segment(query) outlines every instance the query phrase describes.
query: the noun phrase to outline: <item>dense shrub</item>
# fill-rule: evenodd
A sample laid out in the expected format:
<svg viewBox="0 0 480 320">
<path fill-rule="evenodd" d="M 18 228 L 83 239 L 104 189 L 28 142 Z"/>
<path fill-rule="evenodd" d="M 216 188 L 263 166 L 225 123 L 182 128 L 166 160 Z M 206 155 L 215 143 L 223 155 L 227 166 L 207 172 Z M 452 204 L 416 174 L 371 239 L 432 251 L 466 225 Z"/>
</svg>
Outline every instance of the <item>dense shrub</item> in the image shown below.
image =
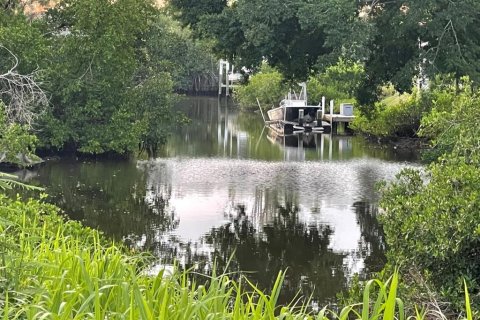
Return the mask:
<svg viewBox="0 0 480 320">
<path fill-rule="evenodd" d="M 480 133 L 477 117 L 480 107 L 480 99 L 479 92 L 472 92 L 471 87 L 466 83 L 458 94 L 452 87 L 433 89 L 431 94 L 433 109 L 422 121 L 421 134 L 433 139 L 435 155 L 440 156 L 437 161 L 428 166 L 423 173 L 415 170 L 404 170 L 394 183 L 384 186 L 381 204 L 385 212 L 382 218 L 389 250 L 388 255 L 390 263 L 394 265 L 402 264 L 406 268 L 411 268 L 417 270 L 433 283 L 435 291 L 440 293 L 446 300 L 454 302 L 457 308 L 463 303 L 462 282 L 464 277 L 473 291 L 478 293 L 480 289 Z M 480 311 L 480 297 L 477 293 L 473 298 L 475 307 Z"/>
<path fill-rule="evenodd" d="M 37 139 L 35 135 L 30 133 L 26 126 L 14 123 L 7 123 L 5 118 L 1 100 L 0 102 L 0 162 L 7 162 L 14 165 L 23 166 L 27 165 L 26 158 L 33 162 L 40 160 L 35 154 Z"/>
<path fill-rule="evenodd" d="M 235 91 L 235 97 L 244 111 L 245 110 L 258 110 L 257 98 L 264 109 L 268 109 L 273 106 L 277 106 L 280 101 L 288 91 L 288 86 L 284 83 L 284 79 L 281 73 L 265 64 L 263 64 L 259 72 L 256 74 L 250 77 L 250 81 L 247 84 L 240 87 Z"/>
<path fill-rule="evenodd" d="M 401 96 L 392 96 L 374 104 L 374 109 L 370 111 L 368 115 L 358 113 L 356 118 L 351 126 L 353 129 L 365 134 L 380 137 L 386 137 L 390 138 L 397 137 L 412 137 L 416 136 L 425 107 L 425 105 L 417 98 L 415 94 L 410 95 L 406 94 Z"/>
<path fill-rule="evenodd" d="M 397 264 L 419 271 L 432 281 L 436 292 L 441 293 L 446 300 L 455 302 L 457 307 L 463 302 L 462 282 L 465 277 L 471 289 L 478 293 L 480 281 L 480 189 L 480 167 L 464 163 L 455 158 L 445 159 L 445 163 L 432 165 L 428 170 L 429 182 L 425 185 L 420 172 L 411 170 L 402 171 L 397 181 L 384 189 L 381 205 L 386 210 L 382 218 L 389 250 L 388 255 L 390 263 Z M 479 296 L 475 296 L 474 301 L 480 306 Z"/>
<path fill-rule="evenodd" d="M 431 111 L 422 118 L 420 131 L 420 135 L 432 141 L 432 147 L 425 155 L 426 159 L 432 161 L 444 154 L 448 154 L 453 152 L 458 153 L 462 156 L 468 156 L 469 154 L 478 152 L 479 141 L 480 137 L 480 129 L 478 125 L 478 117 L 480 110 L 480 92 L 473 90 L 469 80 L 464 78 L 462 82 L 459 86 L 450 82 L 436 83 L 430 92 L 425 97 L 426 103 L 430 102 L 432 104 Z"/>
<path fill-rule="evenodd" d="M 364 69 L 360 64 L 339 60 L 338 64 L 328 67 L 323 73 L 319 73 L 310 77 L 308 80 L 308 101 L 310 105 L 320 104 L 322 96 L 324 96 L 329 100 L 341 100 L 341 102 L 354 102 L 355 93 L 359 85 L 364 74 Z"/>
</svg>

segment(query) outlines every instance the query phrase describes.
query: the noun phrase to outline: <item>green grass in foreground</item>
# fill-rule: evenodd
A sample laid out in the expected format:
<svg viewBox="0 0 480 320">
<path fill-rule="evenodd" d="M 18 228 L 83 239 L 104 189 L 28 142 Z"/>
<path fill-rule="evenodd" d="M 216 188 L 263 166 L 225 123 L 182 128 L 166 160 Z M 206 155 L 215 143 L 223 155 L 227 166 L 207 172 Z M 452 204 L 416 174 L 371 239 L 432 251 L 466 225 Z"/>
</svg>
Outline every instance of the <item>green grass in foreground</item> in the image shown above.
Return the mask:
<svg viewBox="0 0 480 320">
<path fill-rule="evenodd" d="M 160 272 L 154 276 L 147 275 L 145 270 L 148 260 L 147 256 L 126 251 L 123 247 L 104 239 L 98 232 L 62 218 L 57 207 L 34 200 L 25 201 L 12 199 L 0 194 L 0 319 L 207 319 L 382 319 L 386 320 L 401 319 L 427 319 L 428 310 L 418 311 L 409 317 L 405 315 L 403 303 L 397 296 L 398 276 L 397 272 L 385 283 L 378 280 L 370 280 L 365 286 L 363 302 L 347 306 L 338 313 L 324 309 L 315 313 L 303 306 L 277 306 L 277 300 L 285 274 L 279 274 L 271 292 L 262 292 L 245 278 L 235 281 L 225 274 L 206 278 L 205 284 L 194 283 L 188 272 L 175 271 L 171 276 Z M 468 319 L 474 319 L 467 310 Z"/>
</svg>

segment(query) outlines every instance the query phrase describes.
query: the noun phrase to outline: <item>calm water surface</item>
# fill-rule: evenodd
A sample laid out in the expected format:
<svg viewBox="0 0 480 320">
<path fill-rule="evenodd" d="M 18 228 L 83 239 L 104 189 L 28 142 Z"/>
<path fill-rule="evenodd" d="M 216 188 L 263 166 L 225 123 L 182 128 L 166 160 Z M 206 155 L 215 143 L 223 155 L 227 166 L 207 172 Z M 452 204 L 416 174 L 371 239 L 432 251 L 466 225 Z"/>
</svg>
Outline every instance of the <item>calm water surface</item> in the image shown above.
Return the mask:
<svg viewBox="0 0 480 320">
<path fill-rule="evenodd" d="M 404 167 L 415 166 L 416 155 L 370 145 L 360 137 L 313 134 L 281 138 L 264 129 L 260 114 L 241 115 L 232 104 L 215 98 L 189 98 L 177 106 L 192 119 L 189 125 L 178 129 L 170 139 L 159 157 L 153 160 L 84 162 L 63 160 L 49 163 L 30 174 L 32 179 L 45 186 L 53 201 L 65 209 L 72 218 L 102 230 L 108 235 L 125 241 L 136 248 L 153 251 L 159 258 L 159 266 L 178 261 L 186 267 L 194 266 L 202 272 L 209 272 L 215 261 L 218 268 L 223 268 L 234 253 L 229 271 L 247 271 L 249 278 L 265 289 L 271 285 L 279 270 L 288 269 L 281 300 L 288 301 L 299 292 L 305 296 L 312 294 L 319 303 L 332 300 L 338 292 L 346 288 L 353 274 L 364 276 L 383 267 L 385 243 L 376 218 L 377 195 L 374 186 L 379 180 L 390 179 Z"/>
</svg>

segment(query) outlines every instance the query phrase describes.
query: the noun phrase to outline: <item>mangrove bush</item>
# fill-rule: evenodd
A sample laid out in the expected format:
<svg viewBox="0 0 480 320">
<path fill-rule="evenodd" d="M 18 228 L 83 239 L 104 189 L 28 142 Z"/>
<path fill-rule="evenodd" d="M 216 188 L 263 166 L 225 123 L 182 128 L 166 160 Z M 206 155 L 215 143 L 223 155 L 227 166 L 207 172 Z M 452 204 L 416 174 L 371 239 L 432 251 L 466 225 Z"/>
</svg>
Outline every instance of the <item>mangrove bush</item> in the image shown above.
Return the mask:
<svg viewBox="0 0 480 320">
<path fill-rule="evenodd" d="M 433 139 L 433 152 L 429 156 L 435 161 L 422 171 L 407 169 L 398 175 L 397 180 L 391 184 L 384 186 L 381 204 L 385 212 L 382 218 L 387 242 L 389 246 L 388 255 L 390 263 L 414 270 L 424 276 L 438 293 L 447 301 L 452 301 L 457 309 L 463 302 L 461 284 L 465 278 L 470 289 L 476 293 L 480 290 L 480 167 L 480 133 L 475 119 L 479 112 L 480 100 L 480 92 L 471 88 L 467 81 L 458 95 L 454 86 L 432 91 L 435 97 L 432 111 L 423 119 L 421 133 Z M 479 311 L 479 294 L 472 295 L 474 309 Z"/>
</svg>

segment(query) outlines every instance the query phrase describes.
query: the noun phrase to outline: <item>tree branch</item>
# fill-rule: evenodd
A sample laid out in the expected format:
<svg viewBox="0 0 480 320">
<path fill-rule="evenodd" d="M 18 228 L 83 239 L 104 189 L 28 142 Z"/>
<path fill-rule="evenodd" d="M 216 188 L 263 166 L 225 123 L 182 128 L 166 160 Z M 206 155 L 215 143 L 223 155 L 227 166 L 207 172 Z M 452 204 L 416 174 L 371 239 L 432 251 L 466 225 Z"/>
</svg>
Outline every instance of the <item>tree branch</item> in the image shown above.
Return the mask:
<svg viewBox="0 0 480 320">
<path fill-rule="evenodd" d="M 17 72 L 17 68 L 19 64 L 19 59 L 15 54 L 5 47 L 0 44 L 0 49 L 6 50 L 12 57 L 14 61 L 13 66 L 4 73 L 0 73 L 0 100 L 3 101 L 7 123 L 17 123 L 28 126 L 30 129 L 42 111 L 48 105 L 49 100 L 44 90 L 40 87 L 41 83 L 36 80 L 38 76 L 38 69 L 29 74 L 24 75 Z"/>
</svg>

